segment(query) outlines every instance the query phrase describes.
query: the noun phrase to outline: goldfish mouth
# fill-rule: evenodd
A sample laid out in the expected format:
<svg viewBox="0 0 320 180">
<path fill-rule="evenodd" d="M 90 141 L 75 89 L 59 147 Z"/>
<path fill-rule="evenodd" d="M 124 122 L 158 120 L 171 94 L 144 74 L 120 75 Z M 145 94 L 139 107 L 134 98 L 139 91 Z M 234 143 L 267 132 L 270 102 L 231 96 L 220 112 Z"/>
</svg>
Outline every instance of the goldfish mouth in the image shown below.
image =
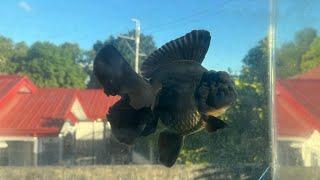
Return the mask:
<svg viewBox="0 0 320 180">
<path fill-rule="evenodd" d="M 213 108 L 207 111 L 206 114 L 206 115 L 211 116 L 217 117 L 223 114 L 229 107 L 227 107 L 229 106 L 217 109 Z"/>
</svg>

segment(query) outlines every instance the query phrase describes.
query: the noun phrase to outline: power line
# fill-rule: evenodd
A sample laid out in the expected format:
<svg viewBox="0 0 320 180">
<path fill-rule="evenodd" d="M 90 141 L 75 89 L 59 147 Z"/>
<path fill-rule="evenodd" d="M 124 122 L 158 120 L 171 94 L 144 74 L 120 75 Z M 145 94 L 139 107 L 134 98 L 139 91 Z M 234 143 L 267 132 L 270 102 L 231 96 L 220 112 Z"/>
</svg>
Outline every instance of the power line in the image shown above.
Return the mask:
<svg viewBox="0 0 320 180">
<path fill-rule="evenodd" d="M 135 53 L 135 69 L 136 73 L 139 73 L 139 54 L 140 38 L 140 21 L 137 19 L 131 19 L 136 23 L 135 34 L 135 42 L 136 46 Z"/>
<path fill-rule="evenodd" d="M 133 17 L 132 21 L 134 21 L 136 25 L 135 28 L 135 35 L 136 36 L 132 37 L 121 35 L 119 35 L 118 38 L 121 38 L 126 40 L 126 45 L 129 47 L 130 51 L 134 53 L 135 55 L 135 69 L 136 73 L 139 73 L 139 58 L 140 56 L 144 56 L 144 54 L 140 54 L 139 52 L 140 48 L 140 21 L 138 19 L 134 19 Z M 133 49 L 127 41 L 127 40 L 131 40 L 135 41 L 135 52 L 133 52 Z"/>
</svg>

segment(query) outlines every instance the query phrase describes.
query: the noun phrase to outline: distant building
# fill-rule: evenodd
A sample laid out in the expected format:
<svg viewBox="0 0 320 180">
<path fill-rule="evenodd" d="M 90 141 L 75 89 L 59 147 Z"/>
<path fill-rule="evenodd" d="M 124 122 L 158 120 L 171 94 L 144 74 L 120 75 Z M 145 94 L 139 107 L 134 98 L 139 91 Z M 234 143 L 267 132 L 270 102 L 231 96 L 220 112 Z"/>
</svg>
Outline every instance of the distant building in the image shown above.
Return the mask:
<svg viewBox="0 0 320 180">
<path fill-rule="evenodd" d="M 290 166 L 320 166 L 320 66 L 304 74 L 291 78 L 278 80 L 276 83 L 276 116 L 278 148 L 278 160 L 281 165 Z"/>
<path fill-rule="evenodd" d="M 106 145 L 101 144 L 108 134 L 110 135 L 110 125 L 105 119 L 108 110 L 120 97 L 107 97 L 101 89 L 85 90 L 61 88 L 37 88 L 26 76 L 4 75 L 0 75 L 0 165 L 57 165 L 63 163 L 82 163 L 79 161 L 86 161 L 86 156 L 88 161 L 96 161 L 101 156 L 105 157 L 102 153 L 107 152 L 106 149 L 99 149 L 98 147 L 106 148 Z"/>
</svg>

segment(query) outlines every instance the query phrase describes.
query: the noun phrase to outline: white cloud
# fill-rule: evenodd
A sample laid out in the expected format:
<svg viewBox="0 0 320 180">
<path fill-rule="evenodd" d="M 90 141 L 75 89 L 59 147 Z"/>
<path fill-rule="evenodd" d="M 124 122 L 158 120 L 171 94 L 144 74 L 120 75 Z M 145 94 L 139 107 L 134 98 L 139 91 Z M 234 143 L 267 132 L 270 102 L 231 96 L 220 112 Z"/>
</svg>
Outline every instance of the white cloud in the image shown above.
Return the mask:
<svg viewBox="0 0 320 180">
<path fill-rule="evenodd" d="M 27 12 L 30 12 L 32 9 L 30 5 L 26 2 L 24 1 L 20 1 L 18 4 L 18 6 Z"/>
</svg>

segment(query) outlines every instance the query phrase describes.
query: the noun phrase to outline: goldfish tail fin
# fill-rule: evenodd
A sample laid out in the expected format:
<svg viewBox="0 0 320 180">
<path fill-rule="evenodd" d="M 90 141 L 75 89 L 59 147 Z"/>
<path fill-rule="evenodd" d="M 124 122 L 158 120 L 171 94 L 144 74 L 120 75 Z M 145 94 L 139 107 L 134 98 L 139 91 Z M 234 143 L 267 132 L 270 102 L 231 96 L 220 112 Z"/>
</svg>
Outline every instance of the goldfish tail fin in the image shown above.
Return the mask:
<svg viewBox="0 0 320 180">
<path fill-rule="evenodd" d="M 159 160 L 162 164 L 168 167 L 172 167 L 175 163 L 177 159 L 181 149 L 183 145 L 184 136 L 182 136 L 173 132 L 167 131 L 167 130 L 160 133 L 158 142 L 159 150 L 159 156 L 160 154 Z"/>
</svg>

